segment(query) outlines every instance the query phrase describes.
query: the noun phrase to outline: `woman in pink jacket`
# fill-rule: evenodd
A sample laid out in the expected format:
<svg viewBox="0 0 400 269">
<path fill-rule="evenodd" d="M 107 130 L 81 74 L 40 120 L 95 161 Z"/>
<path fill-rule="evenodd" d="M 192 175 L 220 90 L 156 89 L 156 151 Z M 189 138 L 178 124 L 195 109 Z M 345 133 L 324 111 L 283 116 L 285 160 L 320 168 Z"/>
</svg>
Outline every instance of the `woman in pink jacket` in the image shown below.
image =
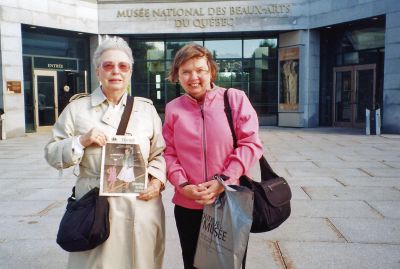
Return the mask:
<svg viewBox="0 0 400 269">
<path fill-rule="evenodd" d="M 224 111 L 224 88 L 219 87 L 214 84 L 217 74 L 217 66 L 208 50 L 197 44 L 192 43 L 185 46 L 179 50 L 175 56 L 168 79 L 172 82 L 179 82 L 186 94 L 173 100 L 166 105 L 165 122 L 163 128 L 163 134 L 166 144 L 164 155 L 167 165 L 167 175 L 170 182 L 175 188 L 175 193 L 173 198 L 175 218 L 180 240 L 185 269 L 195 268 L 193 263 L 201 221 L 203 205 L 213 203 L 218 195 L 224 190 L 223 186 L 212 177 L 217 174 L 229 184 L 239 184 L 238 178 L 247 172 L 262 155 L 263 149 L 258 134 L 259 129 L 257 115 L 250 102 L 243 91 L 230 88 L 228 96 L 231 108 L 238 148 L 234 149 L 230 127 Z"/>
</svg>

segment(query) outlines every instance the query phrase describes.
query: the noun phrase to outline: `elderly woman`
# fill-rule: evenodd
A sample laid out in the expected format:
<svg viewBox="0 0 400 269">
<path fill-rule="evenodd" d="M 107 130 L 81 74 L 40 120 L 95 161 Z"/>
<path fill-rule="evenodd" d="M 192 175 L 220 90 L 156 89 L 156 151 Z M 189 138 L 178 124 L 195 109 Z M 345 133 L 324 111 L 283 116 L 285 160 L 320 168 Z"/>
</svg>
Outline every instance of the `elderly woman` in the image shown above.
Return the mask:
<svg viewBox="0 0 400 269">
<path fill-rule="evenodd" d="M 224 111 L 224 93 L 226 89 L 214 85 L 217 73 L 217 66 L 208 50 L 197 44 L 188 44 L 178 51 L 173 61 L 169 76 L 170 82 L 179 82 L 186 94 L 173 100 L 167 104 L 163 132 L 166 145 L 164 156 L 166 160 L 168 180 L 175 186 L 175 194 L 173 198 L 175 218 L 180 240 L 185 269 L 192 269 L 196 247 L 201 221 L 203 205 L 213 203 L 218 195 L 223 191 L 223 186 L 213 176 L 218 175 L 229 184 L 238 184 L 239 177 L 247 172 L 262 155 L 263 148 L 258 135 L 258 121 L 257 114 L 243 91 L 230 89 L 228 94 L 229 102 L 231 107 L 238 147 L 234 149 L 230 127 Z"/>
<path fill-rule="evenodd" d="M 134 105 L 127 128 L 126 134 L 137 138 L 143 157 L 146 161 L 149 178 L 148 188 L 136 197 L 126 196 L 108 197 L 110 208 L 110 235 L 106 242 L 94 249 L 87 251 L 70 253 L 68 261 L 68 268 L 148 268 L 161 269 L 165 245 L 165 214 L 160 194 L 166 180 L 165 171 L 165 161 L 162 155 L 165 145 L 162 135 L 161 121 L 151 101 L 144 98 L 134 97 Z M 127 88 L 131 79 L 133 60 L 132 51 L 124 40 L 118 37 L 107 37 L 97 48 L 93 57 L 97 77 L 101 85 L 91 95 L 71 102 L 62 113 L 53 128 L 53 137 L 45 148 L 45 157 L 49 164 L 57 169 L 61 169 L 79 164 L 80 172 L 76 182 L 75 189 L 77 200 L 91 189 L 99 186 L 101 158 L 101 147 L 116 133 L 127 99 Z"/>
</svg>

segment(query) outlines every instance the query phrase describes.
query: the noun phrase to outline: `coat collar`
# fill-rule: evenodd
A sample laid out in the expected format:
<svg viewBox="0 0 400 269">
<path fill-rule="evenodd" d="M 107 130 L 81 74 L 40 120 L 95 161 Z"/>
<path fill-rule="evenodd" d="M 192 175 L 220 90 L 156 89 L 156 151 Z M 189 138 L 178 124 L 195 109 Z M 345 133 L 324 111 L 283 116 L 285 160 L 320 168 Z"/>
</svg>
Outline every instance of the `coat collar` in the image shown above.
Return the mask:
<svg viewBox="0 0 400 269">
<path fill-rule="evenodd" d="M 102 90 L 100 85 L 100 87 L 96 88 L 91 95 L 91 105 L 94 107 L 103 104 L 107 99 Z M 125 107 L 127 98 L 127 93 L 125 92 L 123 96 L 121 101 L 124 107 Z"/>
<path fill-rule="evenodd" d="M 100 86 L 92 93 L 91 98 L 91 102 L 92 108 L 93 106 L 97 112 L 101 111 L 105 108 L 105 111 L 101 118 L 101 121 L 108 125 L 109 125 L 117 129 L 119 125 L 120 119 L 119 117 L 117 118 L 114 110 L 112 110 L 107 100 L 107 99 L 102 90 Z M 126 106 L 127 96 L 127 92 L 125 92 L 121 100 L 123 108 L 124 107 Z M 103 104 L 104 104 L 103 108 L 101 108 Z"/>
</svg>

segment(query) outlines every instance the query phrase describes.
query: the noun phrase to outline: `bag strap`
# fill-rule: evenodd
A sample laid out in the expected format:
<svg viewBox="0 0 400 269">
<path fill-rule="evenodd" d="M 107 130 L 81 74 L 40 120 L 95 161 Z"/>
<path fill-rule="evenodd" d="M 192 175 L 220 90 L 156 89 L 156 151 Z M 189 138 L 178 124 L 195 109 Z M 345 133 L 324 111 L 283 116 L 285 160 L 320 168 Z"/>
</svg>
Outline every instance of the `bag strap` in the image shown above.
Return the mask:
<svg viewBox="0 0 400 269">
<path fill-rule="evenodd" d="M 234 148 L 237 148 L 237 138 L 235 132 L 234 126 L 233 124 L 232 109 L 231 109 L 228 97 L 228 88 L 224 93 L 224 104 L 225 108 L 224 109 L 226 116 L 228 120 L 232 135 Z M 271 167 L 264 156 L 260 156 L 262 157 L 259 160 L 260 167 L 261 173 L 261 180 L 268 178 L 279 177 L 272 169 Z"/>
<path fill-rule="evenodd" d="M 233 140 L 234 149 L 235 148 L 237 148 L 237 139 L 233 123 L 232 110 L 230 106 L 229 100 L 228 97 L 228 88 L 224 93 L 224 110 L 229 123 L 230 128 Z M 259 161 L 261 173 L 261 180 L 263 180 L 267 178 L 279 177 L 272 169 L 268 163 L 265 157 L 262 155 Z M 247 255 L 248 243 L 247 241 L 245 252 L 244 255 L 242 262 L 242 269 L 245 269 Z"/>
<path fill-rule="evenodd" d="M 122 114 L 121 118 L 117 131 L 116 135 L 125 135 L 126 130 L 133 107 L 134 99 L 132 96 L 128 95 L 127 97 L 126 104 L 123 114 Z"/>
<path fill-rule="evenodd" d="M 235 132 L 233 123 L 232 110 L 229 102 L 228 95 L 228 90 L 230 89 L 226 89 L 224 93 L 224 109 L 230 128 L 233 140 L 233 144 L 234 148 L 237 148 L 237 140 Z"/>
</svg>

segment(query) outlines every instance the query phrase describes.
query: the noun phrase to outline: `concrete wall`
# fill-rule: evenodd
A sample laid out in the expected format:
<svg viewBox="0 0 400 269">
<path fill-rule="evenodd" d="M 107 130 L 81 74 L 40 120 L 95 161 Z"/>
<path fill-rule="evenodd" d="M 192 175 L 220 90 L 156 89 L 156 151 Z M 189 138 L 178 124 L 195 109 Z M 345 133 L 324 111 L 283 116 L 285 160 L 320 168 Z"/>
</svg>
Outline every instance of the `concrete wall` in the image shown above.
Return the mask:
<svg viewBox="0 0 400 269">
<path fill-rule="evenodd" d="M 391 9 L 391 6 L 387 4 L 391 0 L 332 0 L 328 1 L 324 0 L 309 0 L 309 27 L 314 28 L 351 21 L 358 20 L 364 18 L 385 14 L 387 10 Z"/>
<path fill-rule="evenodd" d="M 174 33 L 219 32 L 252 31 L 281 30 L 287 30 L 304 29 L 308 28 L 308 0 L 294 0 L 288 1 L 265 0 L 261 1 L 219 1 L 198 3 L 194 2 L 146 3 L 127 3 L 125 0 L 120 3 L 99 3 L 99 28 L 101 34 L 113 33 L 118 34 Z M 193 12 L 189 15 L 187 12 Z"/>
<path fill-rule="evenodd" d="M 312 28 L 341 23 L 379 15 L 386 14 L 386 20 L 384 74 L 383 104 L 382 115 L 382 131 L 386 133 L 400 133 L 400 78 L 399 74 L 400 58 L 400 1 L 396 0 L 361 0 L 357 1 L 335 0 L 330 1 L 318 0 L 309 0 L 309 27 Z"/>
<path fill-rule="evenodd" d="M 93 1 L 69 0 L 23 0 L 15 1 L 9 0 L 0 1 L 0 30 L 2 69 L 2 86 L 3 90 L 0 98 L 3 102 L 5 113 L 4 127 L 7 137 L 12 137 L 23 136 L 25 133 L 25 124 L 24 101 L 23 76 L 21 24 L 29 24 L 60 29 L 92 33 L 98 33 L 97 12 L 97 4 Z M 20 81 L 22 89 L 21 93 L 14 93 L 6 90 L 6 81 Z"/>
<path fill-rule="evenodd" d="M 97 4 L 93 1 L 71 0 L 20 0 L 16 1 L 12 0 L 0 1 L 1 15 L 1 21 L 15 22 L 59 29 L 75 31 L 80 31 L 90 33 L 98 33 L 98 23 Z"/>
</svg>

